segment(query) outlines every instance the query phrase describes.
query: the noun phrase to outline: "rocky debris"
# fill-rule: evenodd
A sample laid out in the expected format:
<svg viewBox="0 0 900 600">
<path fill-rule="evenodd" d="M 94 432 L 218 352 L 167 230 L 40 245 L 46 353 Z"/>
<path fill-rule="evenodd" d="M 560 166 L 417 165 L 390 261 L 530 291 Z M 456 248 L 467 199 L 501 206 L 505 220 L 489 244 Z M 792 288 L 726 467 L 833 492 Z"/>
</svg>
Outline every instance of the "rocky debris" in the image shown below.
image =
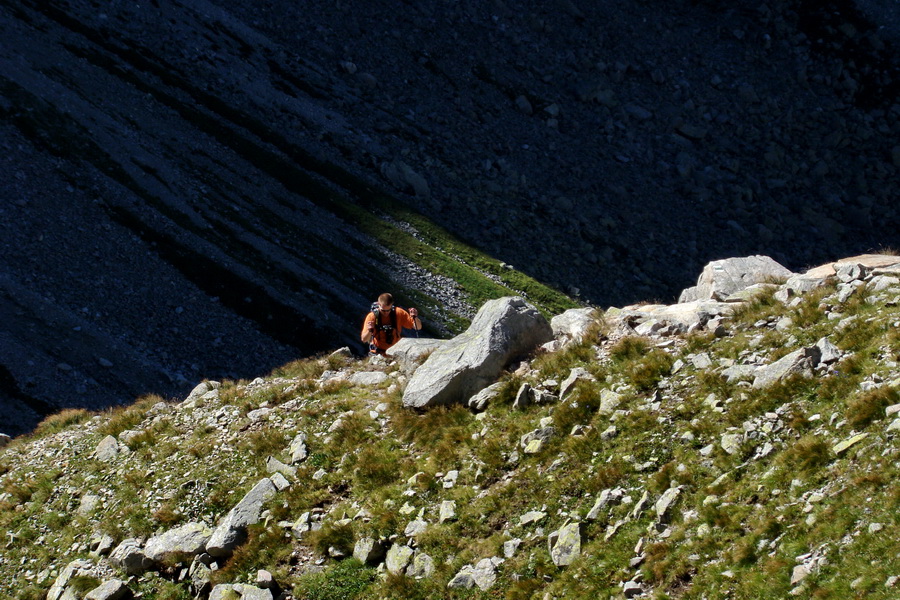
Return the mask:
<svg viewBox="0 0 900 600">
<path fill-rule="evenodd" d="M 577 382 L 582 380 L 589 381 L 596 381 L 596 378 L 583 367 L 575 367 L 570 372 L 566 379 L 559 385 L 559 398 L 564 401 L 569 393 L 573 391 Z"/>
<path fill-rule="evenodd" d="M 293 465 L 303 462 L 308 456 L 309 452 L 306 443 L 308 437 L 306 433 L 300 432 L 295 436 L 290 445 L 289 450 L 291 456 L 290 463 Z"/>
<path fill-rule="evenodd" d="M 386 355 L 398 362 L 402 371 L 406 376 L 412 375 L 425 358 L 445 343 L 444 340 L 429 338 L 418 338 L 404 337 L 386 351 Z"/>
<path fill-rule="evenodd" d="M 388 380 L 388 375 L 381 371 L 360 371 L 351 375 L 348 380 L 351 384 L 361 386 L 376 386 L 381 384 Z"/>
<path fill-rule="evenodd" d="M 416 579 L 422 579 L 431 577 L 435 571 L 435 566 L 433 558 L 427 554 L 418 551 L 413 558 L 412 563 L 407 567 L 406 574 L 409 577 Z"/>
<path fill-rule="evenodd" d="M 514 358 L 526 354 L 552 337 L 551 327 L 535 308 L 519 297 L 488 301 L 479 311 L 468 330 L 435 350 L 411 378 L 403 395 L 403 406 L 414 408 L 425 408 L 438 405 L 465 402 L 473 395 L 495 381 L 501 372 Z"/>
<path fill-rule="evenodd" d="M 577 559 L 581 552 L 581 532 L 580 523 L 574 522 L 565 525 L 558 530 L 551 533 L 548 537 L 548 544 L 551 558 L 556 566 L 567 566 L 573 563 Z"/>
<path fill-rule="evenodd" d="M 447 587 L 451 589 L 472 589 L 475 585 L 474 568 L 470 565 L 464 565 L 448 583 Z"/>
<path fill-rule="evenodd" d="M 144 547 L 143 552 L 148 559 L 157 563 L 170 563 L 188 561 L 205 550 L 206 545 L 214 532 L 204 523 L 188 523 L 149 539 Z"/>
<path fill-rule="evenodd" d="M 241 544 L 246 538 L 246 527 L 259 521 L 263 504 L 276 494 L 276 488 L 271 479 L 265 477 L 251 490 L 244 497 L 223 519 L 213 533 L 206 546 L 206 550 L 211 556 L 218 557 L 229 556 L 237 546 Z"/>
</svg>

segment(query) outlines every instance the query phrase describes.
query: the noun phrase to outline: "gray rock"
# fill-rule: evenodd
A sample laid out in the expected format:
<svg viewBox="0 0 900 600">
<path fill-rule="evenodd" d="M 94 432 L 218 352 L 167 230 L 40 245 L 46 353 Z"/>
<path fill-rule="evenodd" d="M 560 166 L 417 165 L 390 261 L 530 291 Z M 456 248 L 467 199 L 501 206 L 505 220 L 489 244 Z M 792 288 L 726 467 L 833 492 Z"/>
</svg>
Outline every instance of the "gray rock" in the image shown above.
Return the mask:
<svg viewBox="0 0 900 600">
<path fill-rule="evenodd" d="M 440 504 L 439 521 L 441 523 L 448 521 L 456 520 L 456 502 L 452 500 L 445 500 Z"/>
<path fill-rule="evenodd" d="M 508 297 L 487 302 L 479 311 L 468 330 L 435 350 L 413 375 L 403 395 L 403 404 L 408 407 L 418 408 L 463 402 L 498 378 L 500 373 L 514 358 L 526 354 L 541 344 L 552 339 L 552 331 L 549 324 L 539 312 L 520 297 Z"/>
<path fill-rule="evenodd" d="M 472 572 L 472 576 L 477 587 L 483 591 L 490 589 L 496 582 L 497 577 L 496 572 L 496 568 L 493 562 L 490 558 L 484 558 L 475 565 Z"/>
<path fill-rule="evenodd" d="M 623 593 L 626 598 L 632 598 L 640 595 L 643 593 L 643 589 L 639 583 L 635 581 L 629 581 L 624 583 L 623 589 Z"/>
<path fill-rule="evenodd" d="M 601 415 L 607 416 L 613 413 L 621 403 L 622 399 L 621 395 L 608 389 L 603 389 L 600 393 L 601 404 L 597 412 Z"/>
<path fill-rule="evenodd" d="M 539 440 L 545 443 L 547 442 L 556 435 L 556 428 L 551 426 L 536 429 L 524 435 L 520 439 L 520 443 L 523 448 L 525 447 L 534 440 Z"/>
<path fill-rule="evenodd" d="M 101 498 L 95 494 L 85 494 L 81 499 L 77 513 L 82 516 L 89 516 L 95 511 L 101 502 Z"/>
<path fill-rule="evenodd" d="M 496 382 L 480 391 L 471 397 L 468 402 L 468 407 L 473 410 L 480 411 L 484 411 L 491 401 L 499 395 L 501 390 L 505 384 L 504 382 Z"/>
<path fill-rule="evenodd" d="M 435 568 L 433 559 L 428 554 L 420 553 L 416 553 L 411 564 L 407 567 L 406 576 L 418 579 L 428 578 L 433 575 Z"/>
<path fill-rule="evenodd" d="M 402 371 L 408 376 L 412 374 L 418 368 L 425 358 L 444 344 L 445 340 L 430 338 L 412 338 L 406 337 L 401 339 L 385 352 L 387 356 L 397 361 Z"/>
<path fill-rule="evenodd" d="M 520 386 L 513 403 L 513 408 L 521 410 L 533 403 L 534 399 L 534 395 L 532 387 L 528 383 L 524 383 Z"/>
<path fill-rule="evenodd" d="M 657 516 L 661 521 L 665 521 L 669 509 L 674 504 L 681 492 L 682 487 L 678 486 L 667 489 L 657 501 L 654 507 Z"/>
<path fill-rule="evenodd" d="M 88 560 L 76 560 L 69 563 L 63 570 L 54 582 L 47 593 L 46 600 L 62 600 L 66 597 L 68 585 L 73 578 L 84 577 L 97 577 L 96 566 Z"/>
<path fill-rule="evenodd" d="M 209 600 L 274 600 L 271 590 L 267 589 L 261 589 L 254 586 L 239 584 L 219 584 L 214 587 L 209 596 Z"/>
<path fill-rule="evenodd" d="M 146 557 L 152 561 L 165 563 L 178 562 L 194 557 L 204 551 L 206 544 L 212 535 L 212 529 L 202 523 L 189 523 L 149 539 L 146 544 L 143 551 Z"/>
<path fill-rule="evenodd" d="M 413 558 L 414 550 L 408 546 L 395 544 L 388 550 L 385 562 L 385 567 L 389 573 L 397 575 L 403 574 Z"/>
<path fill-rule="evenodd" d="M 352 374 L 349 378 L 349 382 L 354 385 L 363 386 L 375 386 L 381 384 L 388 380 L 388 375 L 381 371 L 360 371 Z"/>
<path fill-rule="evenodd" d="M 581 380 L 595 381 L 595 377 L 582 367 L 575 367 L 570 372 L 569 376 L 560 384 L 559 396 L 561 400 L 565 400 L 566 396 L 573 390 L 577 382 Z"/>
<path fill-rule="evenodd" d="M 731 383 L 749 378 L 753 376 L 757 370 L 758 367 L 754 365 L 733 365 L 722 370 L 721 374 L 725 377 L 728 382 Z"/>
<path fill-rule="evenodd" d="M 206 551 L 211 555 L 217 557 L 230 556 L 234 549 L 246 539 L 247 527 L 258 522 L 261 514 L 263 504 L 275 495 L 276 488 L 270 478 L 264 478 L 225 516 L 207 543 Z"/>
<path fill-rule="evenodd" d="M 842 355 L 841 351 L 826 337 L 824 337 L 817 341 L 816 346 L 820 352 L 820 363 L 829 364 L 838 361 Z"/>
<path fill-rule="evenodd" d="M 554 337 L 565 345 L 582 340 L 587 333 L 590 327 L 597 322 L 597 311 L 592 308 L 575 308 L 566 311 L 551 318 L 550 325 Z"/>
<path fill-rule="evenodd" d="M 92 540 L 90 546 L 92 555 L 99 557 L 106 556 L 112 551 L 115 546 L 115 541 L 113 537 L 109 535 L 104 534 Z"/>
<path fill-rule="evenodd" d="M 122 541 L 112 552 L 109 557 L 109 561 L 112 565 L 121 568 L 127 575 L 140 575 L 149 570 L 153 567 L 153 561 L 146 556 L 143 551 L 139 540 L 132 538 Z"/>
<path fill-rule="evenodd" d="M 836 272 L 836 276 L 838 280 L 844 283 L 859 280 L 863 280 L 867 274 L 867 270 L 864 265 L 857 263 L 844 263 L 838 265 Z"/>
<path fill-rule="evenodd" d="M 769 257 L 756 255 L 745 257 L 732 258 L 710 262 L 704 269 L 699 278 L 696 286 L 683 291 L 679 298 L 679 303 L 711 299 L 722 300 L 738 291 L 758 283 L 766 283 L 774 279 L 787 279 L 795 274 Z"/>
<path fill-rule="evenodd" d="M 192 563 L 187 574 L 190 578 L 190 587 L 195 597 L 204 596 L 209 593 L 211 586 L 211 577 L 212 571 L 209 567 L 201 558 L 204 557 L 211 559 L 208 555 L 202 555 L 202 557 L 197 557 Z"/>
<path fill-rule="evenodd" d="M 465 565 L 460 570 L 448 583 L 448 588 L 455 589 L 472 589 L 475 585 L 474 570 L 471 565 Z"/>
<path fill-rule="evenodd" d="M 117 579 L 113 579 L 104 582 L 99 586 L 86 594 L 83 600 L 121 600 L 131 593 L 125 582 Z"/>
<path fill-rule="evenodd" d="M 427 528 L 429 524 L 425 521 L 420 519 L 416 519 L 408 523 L 404 531 L 404 535 L 409 538 L 415 537 L 423 533 Z"/>
<path fill-rule="evenodd" d="M 291 464 L 296 464 L 305 460 L 308 456 L 308 449 L 306 444 L 307 434 L 303 432 L 299 432 L 291 442 L 289 450 L 291 455 Z"/>
<path fill-rule="evenodd" d="M 812 371 L 820 361 L 822 352 L 819 347 L 814 346 L 807 348 L 803 348 L 790 353 L 770 365 L 759 367 L 755 373 L 755 378 L 753 384 L 754 389 L 767 387 L 784 378 L 794 374 L 800 374 L 806 376 L 812 376 Z"/>
<path fill-rule="evenodd" d="M 721 436 L 720 445 L 725 452 L 730 455 L 734 455 L 739 452 L 743 439 L 743 435 L 739 434 L 725 434 Z"/>
<path fill-rule="evenodd" d="M 567 566 L 573 563 L 577 559 L 580 554 L 581 544 L 580 523 L 575 522 L 565 525 L 557 531 L 550 534 L 548 542 L 551 558 L 556 566 Z"/>
<path fill-rule="evenodd" d="M 371 565 L 376 565 L 385 559 L 386 552 L 385 543 L 371 538 L 361 538 L 355 544 L 353 552 L 353 557 L 364 564 Z"/>
<path fill-rule="evenodd" d="M 277 459 L 271 456 L 266 459 L 266 469 L 268 473 L 278 473 L 290 480 L 296 480 L 296 476 L 297 468 L 286 465 Z"/>
<path fill-rule="evenodd" d="M 522 542 L 521 538 L 516 538 L 504 542 L 503 546 L 504 558 L 512 558 L 516 553 L 518 549 Z"/>
<path fill-rule="evenodd" d="M 109 462 L 115 459 L 120 453 L 120 447 L 118 442 L 115 437 L 109 435 L 104 438 L 100 442 L 93 453 L 93 457 L 100 462 Z"/>
</svg>

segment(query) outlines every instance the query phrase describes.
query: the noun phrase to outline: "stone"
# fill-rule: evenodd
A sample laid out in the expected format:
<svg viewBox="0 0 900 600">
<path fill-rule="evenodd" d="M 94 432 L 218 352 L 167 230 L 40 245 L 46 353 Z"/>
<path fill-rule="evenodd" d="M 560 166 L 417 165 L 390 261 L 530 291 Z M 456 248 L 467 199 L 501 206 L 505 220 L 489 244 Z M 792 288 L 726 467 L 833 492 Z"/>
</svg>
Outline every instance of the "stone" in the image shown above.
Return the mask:
<svg viewBox="0 0 900 600">
<path fill-rule="evenodd" d="M 667 489 L 657 501 L 654 506 L 654 509 L 659 519 L 664 522 L 667 516 L 668 511 L 675 502 L 680 494 L 682 488 L 678 486 Z"/>
<path fill-rule="evenodd" d="M 271 590 L 243 584 L 219 584 L 214 587 L 209 596 L 209 600 L 274 600 Z"/>
<path fill-rule="evenodd" d="M 415 579 L 423 579 L 432 576 L 435 570 L 434 561 L 428 554 L 422 553 L 421 552 L 414 555 L 412 562 L 407 569 L 406 575 Z"/>
<path fill-rule="evenodd" d="M 471 397 L 468 402 L 468 407 L 473 410 L 478 411 L 482 411 L 486 409 L 490 402 L 498 396 L 505 384 L 504 382 L 496 382 L 483 389 Z"/>
<path fill-rule="evenodd" d="M 104 438 L 100 442 L 93 453 L 93 457 L 100 462 L 109 462 L 115 459 L 120 453 L 120 448 L 119 443 L 114 436 L 109 435 Z"/>
<path fill-rule="evenodd" d="M 536 429 L 522 436 L 520 440 L 520 444 L 523 448 L 528 446 L 533 440 L 539 440 L 544 443 L 546 443 L 556 435 L 556 428 L 551 426 Z"/>
<path fill-rule="evenodd" d="M 740 450 L 740 448 L 743 441 L 743 435 L 739 434 L 725 434 L 721 436 L 720 445 L 725 452 L 730 455 L 736 455 Z"/>
<path fill-rule="evenodd" d="M 817 341 L 816 346 L 820 352 L 820 363 L 826 364 L 830 364 L 839 360 L 842 355 L 841 351 L 826 337 L 823 337 Z"/>
<path fill-rule="evenodd" d="M 493 562 L 490 558 L 484 558 L 477 563 L 473 568 L 472 575 L 476 586 L 483 591 L 490 589 L 496 581 L 497 577 L 496 572 L 496 568 Z"/>
<path fill-rule="evenodd" d="M 832 449 L 835 454 L 839 456 L 858 443 L 867 438 L 871 434 L 867 433 L 862 433 L 854 436 L 835 445 Z"/>
<path fill-rule="evenodd" d="M 689 302 L 699 300 L 722 300 L 735 293 L 754 284 L 770 282 L 777 279 L 787 279 L 795 274 L 767 256 L 754 255 L 756 256 L 740 257 L 714 261 L 706 265 L 698 279 L 697 285 L 682 292 L 679 298 L 679 303 Z"/>
<path fill-rule="evenodd" d="M 113 537 L 104 533 L 91 541 L 91 554 L 98 557 L 106 556 L 115 548 L 115 541 Z"/>
<path fill-rule="evenodd" d="M 381 371 L 360 371 L 352 374 L 349 378 L 349 382 L 354 385 L 361 386 L 374 386 L 379 385 L 388 380 L 388 375 Z"/>
<path fill-rule="evenodd" d="M 535 308 L 518 297 L 507 297 L 486 302 L 479 311 L 467 331 L 450 340 L 432 353 L 412 376 L 403 395 L 403 406 L 415 408 L 466 402 L 471 396 L 496 381 L 502 370 L 515 358 L 529 353 L 536 347 L 552 339 L 552 331 L 548 322 Z"/>
<path fill-rule="evenodd" d="M 70 582 L 73 578 L 88 577 L 97 577 L 95 565 L 91 561 L 85 560 L 76 560 L 69 563 L 58 576 L 48 591 L 46 596 L 46 600 L 68 600 L 70 597 L 74 600 L 75 596 L 67 589 Z"/>
<path fill-rule="evenodd" d="M 812 370 L 819 364 L 821 357 L 821 350 L 817 345 L 812 347 L 799 349 L 783 357 L 772 364 L 760 367 L 756 370 L 753 385 L 756 389 L 768 387 L 778 381 L 792 375 L 797 374 L 808 377 L 812 377 Z"/>
<path fill-rule="evenodd" d="M 299 432 L 291 442 L 289 450 L 291 455 L 291 464 L 296 464 L 304 461 L 308 456 L 308 449 L 306 444 L 307 434 L 303 432 Z"/>
<path fill-rule="evenodd" d="M 522 383 L 513 402 L 513 408 L 521 410 L 533 403 L 534 399 L 534 393 L 532 387 L 527 383 Z"/>
<path fill-rule="evenodd" d="M 185 408 L 196 405 L 198 401 L 208 393 L 213 391 L 217 391 L 220 386 L 219 382 L 209 381 L 204 381 L 194 387 L 193 389 L 181 404 L 181 408 Z"/>
<path fill-rule="evenodd" d="M 535 523 L 545 518 L 546 514 L 540 511 L 530 511 L 520 516 L 520 525 L 524 526 L 531 523 Z"/>
<path fill-rule="evenodd" d="M 88 516 L 95 512 L 101 502 L 101 498 L 95 494 L 85 494 L 81 499 L 77 513 L 82 516 Z"/>
<path fill-rule="evenodd" d="M 573 308 L 551 318 L 550 323 L 553 337 L 561 342 L 563 347 L 571 343 L 581 341 L 598 319 L 596 310 L 589 307 L 587 308 Z"/>
<path fill-rule="evenodd" d="M 448 583 L 447 587 L 453 589 L 472 589 L 475 585 L 474 570 L 471 565 L 465 565 L 460 570 Z"/>
<path fill-rule="evenodd" d="M 404 535 L 409 538 L 415 537 L 421 534 L 426 530 L 428 526 L 428 522 L 420 519 L 416 519 L 408 523 L 404 531 Z"/>
<path fill-rule="evenodd" d="M 388 550 L 385 562 L 385 567 L 389 573 L 397 575 L 403 574 L 413 558 L 414 550 L 408 546 L 395 544 Z"/>
<path fill-rule="evenodd" d="M 290 487 L 291 483 L 280 473 L 274 473 L 271 477 L 272 482 L 275 487 L 277 491 L 282 491 Z"/>
<path fill-rule="evenodd" d="M 512 558 L 516 553 L 518 549 L 522 542 L 521 538 L 516 538 L 504 542 L 503 546 L 504 558 Z"/>
<path fill-rule="evenodd" d="M 600 406 L 597 412 L 601 415 L 606 416 L 612 415 L 614 411 L 618 408 L 621 403 L 622 399 L 621 395 L 608 389 L 603 389 L 600 393 Z"/>
<path fill-rule="evenodd" d="M 264 478 L 224 517 L 208 542 L 205 550 L 214 557 L 225 557 L 230 556 L 234 549 L 246 540 L 248 526 L 258 522 L 262 509 L 262 505 L 276 494 L 276 488 L 271 479 Z"/>
<path fill-rule="evenodd" d="M 386 355 L 396 361 L 399 365 L 403 373 L 408 376 L 412 375 L 415 371 L 425 359 L 429 355 L 444 344 L 445 340 L 430 338 L 418 338 L 404 337 L 386 351 Z"/>
<path fill-rule="evenodd" d="M 146 557 L 154 562 L 163 563 L 171 563 L 184 561 L 204 552 L 206 544 L 213 532 L 208 526 L 202 523 L 188 523 L 149 539 L 143 550 Z"/>
<path fill-rule="evenodd" d="M 551 558 L 556 566 L 567 566 L 573 563 L 580 555 L 581 547 L 580 523 L 574 522 L 563 526 L 563 527 L 549 535 L 548 542 Z"/>
<path fill-rule="evenodd" d="M 256 577 L 256 586 L 262 589 L 277 589 L 278 586 L 272 573 L 266 570 L 258 570 Z"/>
<path fill-rule="evenodd" d="M 446 500 L 441 503 L 439 511 L 439 522 L 442 523 L 455 520 L 457 519 L 456 510 L 456 502 L 452 500 Z"/>
<path fill-rule="evenodd" d="M 371 538 L 361 538 L 355 542 L 353 553 L 353 557 L 361 563 L 374 566 L 381 562 L 384 558 L 386 554 L 385 543 Z"/>
<path fill-rule="evenodd" d="M 297 469 L 294 467 L 286 465 L 274 457 L 269 456 L 266 461 L 266 471 L 269 473 L 276 473 L 280 474 L 289 480 L 296 480 L 296 475 Z"/>
<path fill-rule="evenodd" d="M 642 594 L 643 590 L 641 586 L 638 582 L 634 581 L 629 581 L 624 583 L 623 590 L 623 595 L 627 598 L 633 598 Z"/>
<path fill-rule="evenodd" d="M 84 596 L 84 600 L 121 600 L 131 593 L 125 582 L 117 579 L 113 579 L 104 582 L 98 587 L 90 591 Z"/>
<path fill-rule="evenodd" d="M 560 400 L 564 401 L 567 395 L 573 391 L 577 382 L 582 380 L 595 381 L 595 377 L 582 367 L 574 367 L 570 372 L 567 378 L 560 384 L 559 393 Z"/>
<path fill-rule="evenodd" d="M 143 551 L 139 540 L 133 538 L 129 538 L 121 542 L 111 553 L 109 557 L 109 561 L 112 565 L 121 568 L 127 575 L 140 575 L 149 570 L 153 567 L 153 561 L 146 556 Z"/>
</svg>

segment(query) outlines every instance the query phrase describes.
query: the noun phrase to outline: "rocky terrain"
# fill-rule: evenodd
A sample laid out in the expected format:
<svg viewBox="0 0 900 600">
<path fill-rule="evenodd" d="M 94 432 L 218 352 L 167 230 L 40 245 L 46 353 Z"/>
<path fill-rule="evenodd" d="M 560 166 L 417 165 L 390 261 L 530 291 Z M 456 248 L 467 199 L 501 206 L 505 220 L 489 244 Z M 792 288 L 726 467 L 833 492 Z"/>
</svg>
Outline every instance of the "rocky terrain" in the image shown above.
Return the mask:
<svg viewBox="0 0 900 600">
<path fill-rule="evenodd" d="M 468 331 L 447 341 L 405 339 L 385 357 L 355 359 L 345 347 L 323 358 L 298 360 L 254 381 L 203 381 L 176 403 L 150 395 L 127 407 L 99 413 L 71 409 L 42 421 L 33 435 L 0 444 L 0 527 L 8 541 L 0 550 L 0 595 L 18 599 L 112 600 L 126 597 L 225 600 L 417 598 L 895 598 L 900 575 L 896 539 L 898 443 L 900 428 L 900 256 L 870 255 L 836 261 L 802 273 L 790 273 L 770 258 L 757 256 L 712 262 L 679 304 L 641 304 L 607 310 L 571 309 L 548 321 L 518 297 L 493 300 L 483 305 Z M 482 387 L 461 391 L 458 374 Z"/>
<path fill-rule="evenodd" d="M 0 302 L 0 430 L 18 434 L 61 406 L 114 406 L 141 393 L 184 394 L 198 377 L 255 377 L 296 356 L 352 342 L 366 306 L 384 288 L 426 307 L 435 333 L 482 303 L 454 273 L 394 246 L 405 223 L 391 211 L 410 209 L 497 260 L 595 306 L 622 304 L 650 297 L 671 301 L 706 261 L 726 256 L 766 253 L 793 269 L 897 243 L 898 125 L 897 9 L 889 2 L 577 2 L 355 2 L 320 3 L 151 0 L 143 3 L 7 0 L 0 3 L 0 166 L 2 176 Z"/>
</svg>

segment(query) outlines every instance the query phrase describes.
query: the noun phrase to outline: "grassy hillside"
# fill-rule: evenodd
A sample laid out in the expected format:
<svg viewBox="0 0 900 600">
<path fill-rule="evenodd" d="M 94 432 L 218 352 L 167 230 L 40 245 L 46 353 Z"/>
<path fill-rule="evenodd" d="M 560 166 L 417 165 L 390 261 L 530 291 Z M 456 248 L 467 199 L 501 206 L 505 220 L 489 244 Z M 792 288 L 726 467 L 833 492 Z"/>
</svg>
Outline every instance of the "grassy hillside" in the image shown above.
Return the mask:
<svg viewBox="0 0 900 600">
<path fill-rule="evenodd" d="M 107 565 L 100 555 L 126 538 L 148 538 L 192 521 L 214 526 L 259 480 L 279 469 L 291 484 L 265 504 L 265 513 L 230 559 L 215 561 L 210 583 L 253 584 L 262 568 L 296 598 L 617 598 L 638 595 L 655 598 L 897 598 L 900 556 L 896 541 L 900 503 L 896 409 L 900 401 L 900 312 L 897 285 L 877 292 L 863 286 L 847 297 L 826 286 L 785 305 L 769 289 L 735 311 L 719 330 L 657 338 L 623 336 L 610 317 L 585 340 L 556 353 L 537 356 L 502 377 L 502 390 L 482 414 L 460 407 L 417 413 L 402 408 L 400 400 L 406 377 L 396 364 L 358 361 L 338 355 L 296 361 L 257 381 L 226 381 L 205 396 L 180 404 L 146 396 L 130 407 L 97 414 L 71 410 L 45 420 L 34 434 L 0 450 L 0 528 L 7 538 L 0 550 L 0 597 L 42 599 L 58 574 L 76 557 Z M 839 349 L 841 359 L 817 369 L 813 377 L 790 376 L 763 389 L 733 367 L 769 363 L 825 337 Z M 81 593 L 116 575 L 144 598 L 191 598 L 189 561 L 173 560 L 131 580 L 115 568 L 77 582 Z M 351 556 L 363 538 L 396 548 L 388 564 L 366 565 Z M 478 566 L 487 589 L 447 587 L 461 571 Z M 513 402 L 524 382 L 541 392 L 545 401 L 514 409 Z M 570 565 L 547 541 L 575 530 Z M 576 366 L 585 373 L 561 401 L 550 398 Z M 290 444 L 305 432 L 309 456 L 291 465 Z M 116 436 L 119 452 L 101 461 L 95 453 L 105 436 Z M 387 373 L 383 383 L 353 383 L 350 378 L 363 371 Z M 413 557 L 408 568 L 396 569 L 397 550 L 405 546 Z"/>
</svg>

